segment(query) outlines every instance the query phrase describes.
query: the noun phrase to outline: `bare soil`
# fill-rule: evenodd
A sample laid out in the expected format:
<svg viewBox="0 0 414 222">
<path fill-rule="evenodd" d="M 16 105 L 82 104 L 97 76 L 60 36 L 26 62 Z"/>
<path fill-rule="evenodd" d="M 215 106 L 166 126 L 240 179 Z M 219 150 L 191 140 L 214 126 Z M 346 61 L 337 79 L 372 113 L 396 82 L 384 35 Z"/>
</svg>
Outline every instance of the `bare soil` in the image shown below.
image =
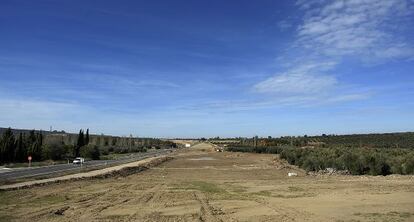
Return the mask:
<svg viewBox="0 0 414 222">
<path fill-rule="evenodd" d="M 215 152 L 209 144 L 198 144 L 184 152 L 177 154 L 172 160 L 139 173 L 127 176 L 117 176 L 104 179 L 92 179 L 77 181 L 70 181 L 26 189 L 0 192 L 0 221 L 159 221 L 414 221 L 414 177 L 394 175 L 385 177 L 361 176 L 309 176 L 303 171 L 279 159 L 277 155 Z M 287 172 L 296 172 L 298 177 L 288 177 Z"/>
</svg>

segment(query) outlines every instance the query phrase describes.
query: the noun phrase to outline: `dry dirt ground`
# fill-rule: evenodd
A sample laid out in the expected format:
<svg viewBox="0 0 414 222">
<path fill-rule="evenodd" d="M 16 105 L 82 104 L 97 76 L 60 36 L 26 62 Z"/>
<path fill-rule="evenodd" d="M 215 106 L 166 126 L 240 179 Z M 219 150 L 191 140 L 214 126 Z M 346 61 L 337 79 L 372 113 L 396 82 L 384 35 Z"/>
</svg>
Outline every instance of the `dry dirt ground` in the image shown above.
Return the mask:
<svg viewBox="0 0 414 222">
<path fill-rule="evenodd" d="M 209 144 L 199 144 L 189 150 L 180 152 L 172 160 L 140 173 L 124 177 L 65 182 L 20 190 L 0 192 L 0 221 L 177 221 L 414 221 L 414 176 L 389 176 L 385 177 L 359 176 L 306 176 L 302 171 L 279 160 L 276 155 L 217 152 L 213 152 Z M 287 172 L 298 172 L 298 177 L 287 177 Z"/>
</svg>

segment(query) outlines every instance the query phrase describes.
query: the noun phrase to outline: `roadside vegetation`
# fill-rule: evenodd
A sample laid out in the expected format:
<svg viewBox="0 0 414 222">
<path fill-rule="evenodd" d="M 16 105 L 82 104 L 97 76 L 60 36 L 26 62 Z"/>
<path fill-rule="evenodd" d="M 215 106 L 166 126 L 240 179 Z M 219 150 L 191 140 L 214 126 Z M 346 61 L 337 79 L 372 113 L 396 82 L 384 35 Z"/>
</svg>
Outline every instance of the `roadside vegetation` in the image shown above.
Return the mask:
<svg viewBox="0 0 414 222">
<path fill-rule="evenodd" d="M 122 154 L 140 152 L 145 152 L 149 149 L 172 148 L 176 147 L 176 144 L 168 141 L 163 141 L 158 139 L 148 138 L 117 137 L 102 135 L 89 135 L 89 130 L 84 131 L 80 130 L 78 134 L 58 133 L 45 133 L 33 130 L 29 131 L 14 131 L 10 128 L 4 130 L 0 137 L 0 165 L 11 165 L 22 166 L 18 163 L 28 163 L 28 156 L 31 156 L 33 162 L 58 162 L 67 161 L 77 157 L 83 157 L 89 159 L 99 159 L 103 156 L 110 156 L 110 154 Z M 43 164 L 34 163 L 34 165 L 41 165 Z"/>
<path fill-rule="evenodd" d="M 324 170 L 328 168 L 345 171 L 355 175 L 361 175 L 365 174 L 374 175 L 405 174 L 414 174 L 414 133 L 395 133 L 393 134 L 340 135 L 342 136 L 328 135 L 309 137 L 258 138 L 248 139 L 238 138 L 238 144 L 233 144 L 227 148 L 227 151 L 280 154 L 281 158 L 287 160 L 290 164 L 298 166 L 308 171 L 315 171 Z"/>
</svg>

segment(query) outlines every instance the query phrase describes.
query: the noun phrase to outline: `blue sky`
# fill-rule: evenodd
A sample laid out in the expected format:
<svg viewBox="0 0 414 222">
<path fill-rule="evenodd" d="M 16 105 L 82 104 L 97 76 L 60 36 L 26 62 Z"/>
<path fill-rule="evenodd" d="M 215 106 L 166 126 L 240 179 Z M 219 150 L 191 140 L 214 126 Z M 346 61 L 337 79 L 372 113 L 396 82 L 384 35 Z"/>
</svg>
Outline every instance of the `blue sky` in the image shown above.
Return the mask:
<svg viewBox="0 0 414 222">
<path fill-rule="evenodd" d="M 82 128 L 90 128 L 92 133 L 161 137 L 264 136 L 335 134 L 403 131 L 414 131 L 414 0 L 386 1 L 382 0 L 334 1 L 323 0 L 275 1 L 108 1 L 36 1 L 2 0 L 0 4 L 0 126 L 17 128 L 58 129 L 75 132 Z"/>
</svg>

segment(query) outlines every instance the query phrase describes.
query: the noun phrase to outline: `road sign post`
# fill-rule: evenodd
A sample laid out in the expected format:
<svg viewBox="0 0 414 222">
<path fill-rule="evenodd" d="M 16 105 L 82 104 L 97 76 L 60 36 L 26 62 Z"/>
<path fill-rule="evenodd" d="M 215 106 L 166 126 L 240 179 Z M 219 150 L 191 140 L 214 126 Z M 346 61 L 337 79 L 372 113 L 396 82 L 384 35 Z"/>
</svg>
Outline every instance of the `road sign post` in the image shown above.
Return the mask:
<svg viewBox="0 0 414 222">
<path fill-rule="evenodd" d="M 30 168 L 31 166 L 31 164 L 32 156 L 28 156 L 29 166 Z"/>
</svg>

